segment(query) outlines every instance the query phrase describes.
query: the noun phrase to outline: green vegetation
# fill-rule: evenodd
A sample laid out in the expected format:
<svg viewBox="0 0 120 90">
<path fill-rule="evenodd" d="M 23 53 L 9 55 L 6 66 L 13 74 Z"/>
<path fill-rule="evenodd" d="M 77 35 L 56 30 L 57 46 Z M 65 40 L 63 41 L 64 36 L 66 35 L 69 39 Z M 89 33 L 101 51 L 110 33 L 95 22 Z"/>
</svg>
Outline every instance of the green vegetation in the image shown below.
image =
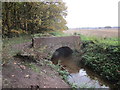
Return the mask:
<svg viewBox="0 0 120 90">
<path fill-rule="evenodd" d="M 67 15 L 67 7 L 66 7 L 64 2 L 62 0 L 59 2 L 43 2 L 45 1 L 37 2 L 3 2 L 2 5 L 2 16 L 3 14 L 2 21 L 2 31 L 3 37 L 12 37 L 19 36 L 27 34 L 33 34 L 46 32 L 55 31 L 61 31 L 67 29 L 66 22 L 67 21 L 63 18 Z"/>
<path fill-rule="evenodd" d="M 15 55 L 20 52 L 19 50 L 11 48 L 16 44 L 20 44 L 22 43 L 31 41 L 32 36 L 33 37 L 50 36 L 68 36 L 68 34 L 63 34 L 63 30 L 67 29 L 66 22 L 64 18 L 67 14 L 67 7 L 66 7 L 64 2 L 57 2 L 59 3 L 51 2 L 3 2 L 2 11 L 2 21 L 0 19 L 0 22 L 2 22 L 2 35 L 4 37 L 3 41 L 3 47 L 1 51 L 0 49 L 0 53 L 2 53 L 2 57 L 3 64 L 4 64 L 10 61 L 13 57 Z M 114 86 L 119 87 L 120 87 L 120 50 L 120 46 L 118 42 L 120 39 L 116 38 L 106 38 L 88 37 L 81 35 L 80 36 L 81 38 L 83 43 L 82 48 L 82 50 L 84 53 L 82 57 L 82 61 L 81 61 L 85 66 L 89 67 L 103 78 L 111 82 Z M 76 84 L 71 84 L 67 81 L 67 78 L 69 74 L 67 70 L 63 70 L 63 67 L 59 64 L 55 65 L 51 63 L 48 60 L 48 65 L 55 69 L 61 76 L 62 79 L 69 83 L 73 88 L 77 88 Z M 26 66 L 28 66 L 33 70 L 37 72 L 41 71 L 36 67 L 36 65 L 32 63 L 26 63 Z M 75 35 L 77 35 L 76 32 Z M 27 36 L 24 35 L 28 34 L 27 35 Z M 7 37 L 9 38 L 5 38 L 5 37 Z M 0 46 L 2 46 L 1 43 Z M 42 50 L 40 51 L 45 51 L 43 50 Z M 13 38 L 10 37 L 15 37 Z"/>
<path fill-rule="evenodd" d="M 89 38 L 89 37 L 82 36 L 83 46 L 82 44 L 82 49 L 84 53 L 84 55 L 82 57 L 82 62 L 85 66 L 89 67 L 95 72 L 101 76 L 103 78 L 111 82 L 114 86 L 119 87 L 120 85 L 120 54 L 119 56 L 120 52 L 120 47 L 118 43 L 118 40 L 114 38 L 103 39 L 92 37 Z"/>
<path fill-rule="evenodd" d="M 12 58 L 14 56 L 18 53 L 22 51 L 15 49 L 13 49 L 13 48 L 15 44 L 18 44 L 27 42 L 31 41 L 31 36 L 27 36 L 29 35 L 25 36 L 18 37 L 10 38 L 6 38 L 2 40 L 3 43 L 2 48 L 3 46 L 2 51 L 2 63 L 5 64 L 9 62 Z"/>
<path fill-rule="evenodd" d="M 62 79 L 66 81 L 67 81 L 67 77 L 69 74 L 70 73 L 66 70 L 63 70 L 63 66 L 59 63 L 56 65 L 55 65 L 49 61 L 47 61 L 47 65 L 48 65 L 53 68 L 60 74 Z"/>
<path fill-rule="evenodd" d="M 118 45 L 119 44 L 118 40 L 119 42 L 120 38 L 111 38 L 113 37 L 109 38 L 101 38 L 103 37 L 99 38 L 101 37 L 91 36 L 87 36 L 87 37 L 83 35 L 80 34 L 81 40 L 84 41 L 91 41 L 97 43 L 103 43 L 107 45 Z"/>
<path fill-rule="evenodd" d="M 24 36 L 10 38 L 4 38 L 2 39 L 3 45 L 3 47 L 7 45 L 7 46 L 11 46 L 17 44 L 23 43 L 31 41 L 32 38 L 31 35 L 22 35 Z"/>
<path fill-rule="evenodd" d="M 66 82 L 71 86 L 73 90 L 75 90 L 79 87 L 74 83 L 69 83 L 68 80 L 68 75 L 70 75 L 70 73 L 65 69 L 64 68 L 60 63 L 59 61 L 57 65 L 56 65 L 52 63 L 51 62 L 51 61 L 46 60 L 47 65 L 48 65 L 57 71 L 63 80 L 65 80 L 65 82 Z"/>
<path fill-rule="evenodd" d="M 65 36 L 71 36 L 68 34 L 66 34 L 61 31 L 50 31 L 52 32 L 42 33 L 33 34 L 32 37 L 41 37 L 45 36 L 43 37 L 48 36 L 49 37 L 50 36 L 54 36 L 58 37 Z"/>
<path fill-rule="evenodd" d="M 41 33 L 30 35 L 23 35 L 19 37 L 7 38 L 3 38 L 2 41 L 3 44 L 1 46 L 3 47 L 1 51 L 2 51 L 2 58 L 3 56 L 2 60 L 3 64 L 8 63 L 14 55 L 15 55 L 20 52 L 22 51 L 13 48 L 11 48 L 15 46 L 14 45 L 28 42 L 31 42 L 32 38 L 32 37 L 36 37 L 49 36 L 68 36 L 65 34 L 62 33 L 64 32 L 58 31 L 56 32 L 55 31 L 48 33 L 43 33 L 45 34 Z M 45 49 L 43 48 L 39 49 L 42 51 L 41 49 Z"/>
<path fill-rule="evenodd" d="M 53 32 L 48 33 L 54 36 L 59 36 L 57 37 L 62 36 L 69 36 L 69 34 L 66 34 L 60 31 L 57 31 Z"/>
</svg>

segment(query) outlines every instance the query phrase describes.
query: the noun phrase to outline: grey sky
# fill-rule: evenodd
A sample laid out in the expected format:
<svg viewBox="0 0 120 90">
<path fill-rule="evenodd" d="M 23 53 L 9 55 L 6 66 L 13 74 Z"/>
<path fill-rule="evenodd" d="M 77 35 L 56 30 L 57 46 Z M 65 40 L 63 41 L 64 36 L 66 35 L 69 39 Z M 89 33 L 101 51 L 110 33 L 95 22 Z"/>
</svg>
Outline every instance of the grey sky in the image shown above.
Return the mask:
<svg viewBox="0 0 120 90">
<path fill-rule="evenodd" d="M 72 27 L 97 27 L 112 26 L 118 26 L 118 4 L 119 0 L 64 0 L 66 3 L 67 8 L 68 6 L 68 15 L 66 19 L 68 23 L 67 26 L 71 28 Z"/>
</svg>

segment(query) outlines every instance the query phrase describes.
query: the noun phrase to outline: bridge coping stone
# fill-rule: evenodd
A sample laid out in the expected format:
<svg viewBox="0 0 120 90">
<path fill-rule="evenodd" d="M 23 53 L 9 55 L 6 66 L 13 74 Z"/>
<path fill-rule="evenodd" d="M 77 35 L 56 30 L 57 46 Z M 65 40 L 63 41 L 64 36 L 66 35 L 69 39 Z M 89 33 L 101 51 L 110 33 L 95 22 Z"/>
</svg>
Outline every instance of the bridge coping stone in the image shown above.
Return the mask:
<svg viewBox="0 0 120 90">
<path fill-rule="evenodd" d="M 45 37 L 33 38 L 32 41 L 33 47 L 38 49 L 41 48 L 45 48 L 46 53 L 48 53 L 52 55 L 55 51 L 57 49 L 61 47 L 67 46 L 73 50 L 75 50 L 79 51 L 81 46 L 81 43 L 80 36 L 65 36 L 63 37 Z"/>
</svg>

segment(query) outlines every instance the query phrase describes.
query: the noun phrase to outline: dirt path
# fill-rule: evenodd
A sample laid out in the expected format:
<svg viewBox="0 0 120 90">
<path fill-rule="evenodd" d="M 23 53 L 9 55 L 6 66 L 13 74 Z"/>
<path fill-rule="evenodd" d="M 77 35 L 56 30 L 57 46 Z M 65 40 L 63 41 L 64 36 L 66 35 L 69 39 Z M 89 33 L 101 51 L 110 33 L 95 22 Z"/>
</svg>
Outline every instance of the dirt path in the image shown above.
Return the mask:
<svg viewBox="0 0 120 90">
<path fill-rule="evenodd" d="M 35 54 L 38 54 L 39 58 L 38 59 L 40 63 L 39 64 L 31 60 L 30 59 L 32 58 L 24 57 L 13 57 L 8 64 L 4 65 L 2 69 L 3 79 L 3 88 L 34 88 L 32 87 L 37 88 L 70 88 L 70 87 L 65 81 L 61 79 L 60 75 L 51 67 L 47 64 L 45 63 L 43 57 L 46 55 L 42 53 L 40 57 L 40 53 L 34 52 L 35 51 L 30 51 L 31 49 L 29 47 L 31 44 L 31 42 L 27 42 L 29 43 L 25 43 L 13 46 L 15 50 L 16 49 L 20 49 L 21 50 L 26 48 L 26 52 L 28 52 L 29 51 L 29 54 L 31 52 Z"/>
</svg>

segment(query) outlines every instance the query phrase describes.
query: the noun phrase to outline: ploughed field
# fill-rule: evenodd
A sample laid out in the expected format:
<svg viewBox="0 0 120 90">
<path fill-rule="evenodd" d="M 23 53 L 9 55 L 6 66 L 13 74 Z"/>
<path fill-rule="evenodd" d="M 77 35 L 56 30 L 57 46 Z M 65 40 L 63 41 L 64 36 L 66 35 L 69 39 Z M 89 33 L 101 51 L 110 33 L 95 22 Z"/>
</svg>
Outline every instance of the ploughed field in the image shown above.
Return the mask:
<svg viewBox="0 0 120 90">
<path fill-rule="evenodd" d="M 92 36 L 105 37 L 118 37 L 118 29 L 82 29 L 78 30 L 68 30 L 64 31 L 64 33 L 71 34 L 73 34 L 78 33 L 83 35 Z"/>
</svg>

